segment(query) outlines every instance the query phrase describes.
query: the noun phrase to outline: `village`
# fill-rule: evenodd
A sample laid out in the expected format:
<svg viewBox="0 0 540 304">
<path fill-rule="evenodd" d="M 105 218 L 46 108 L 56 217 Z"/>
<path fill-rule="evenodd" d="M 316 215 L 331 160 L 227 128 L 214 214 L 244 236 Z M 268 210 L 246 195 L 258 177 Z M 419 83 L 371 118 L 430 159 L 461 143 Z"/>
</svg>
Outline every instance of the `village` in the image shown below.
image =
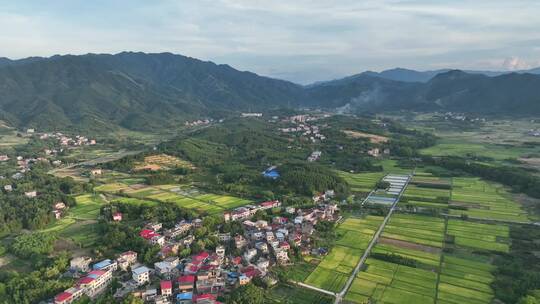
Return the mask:
<svg viewBox="0 0 540 304">
<path fill-rule="evenodd" d="M 269 271 L 271 267 L 290 265 L 293 247 L 302 255 L 319 255 L 327 253 L 328 248 L 317 248 L 313 246 L 312 237 L 315 231 L 314 227 L 320 221 L 338 222 L 341 218 L 337 205 L 330 202 L 334 195 L 334 191 L 330 190 L 312 197 L 317 206 L 308 209 L 284 208 L 280 201 L 267 201 L 259 204 L 240 207 L 222 214 L 225 222 L 234 221 L 241 223 L 244 229 L 244 234 L 216 233 L 220 243 L 213 251 L 202 251 L 183 259 L 178 258 L 179 249 L 188 247 L 195 241 L 194 230 L 202 225 L 202 220 L 180 221 L 173 228 L 165 229 L 161 223 L 147 223 L 139 232 L 139 236 L 149 243 L 160 247 L 159 255 L 160 261 L 150 265 L 140 264 L 137 259 L 138 253 L 134 251 L 124 252 L 113 258 L 96 261 L 87 256 L 80 256 L 72 259 L 70 263 L 70 275 L 77 279 L 74 285 L 54 297 L 54 304 L 70 304 L 85 295 L 91 298 L 97 297 L 111 283 L 113 278 L 117 278 L 122 286 L 114 295 L 119 299 L 131 294 L 142 299 L 148 303 L 164 304 L 171 303 L 218 303 L 218 296 L 240 286 L 245 285 L 256 279 L 264 280 L 270 286 L 278 281 Z M 273 216 L 271 221 L 261 220 L 251 221 L 257 212 L 280 209 L 280 214 Z M 111 220 L 118 222 L 123 221 L 123 213 L 114 212 Z M 236 256 L 226 249 L 235 248 Z"/>
<path fill-rule="evenodd" d="M 35 129 L 26 129 L 26 136 L 38 138 L 41 140 L 53 140 L 55 148 L 45 148 L 35 155 L 33 156 L 21 156 L 23 155 L 12 156 L 16 166 L 17 171 L 11 175 L 11 178 L 15 180 L 19 180 L 23 178 L 25 173 L 29 172 L 34 164 L 43 163 L 58 167 L 62 165 L 62 161 L 58 158 L 60 154 L 66 151 L 66 149 L 71 149 L 83 146 L 94 146 L 97 144 L 96 140 L 80 135 L 76 135 L 72 137 L 59 132 L 40 133 L 36 133 Z M 0 163 L 6 163 L 12 160 L 8 154 L 0 154 Z M 25 196 L 29 198 L 37 197 L 38 193 L 35 189 L 25 192 Z M 13 185 L 8 184 L 3 186 L 3 190 L 10 193 L 13 189 Z M 62 208 L 54 208 L 55 218 L 59 219 L 59 210 Z M 4 179 L 7 177 L 0 174 L 0 180 Z"/>
</svg>

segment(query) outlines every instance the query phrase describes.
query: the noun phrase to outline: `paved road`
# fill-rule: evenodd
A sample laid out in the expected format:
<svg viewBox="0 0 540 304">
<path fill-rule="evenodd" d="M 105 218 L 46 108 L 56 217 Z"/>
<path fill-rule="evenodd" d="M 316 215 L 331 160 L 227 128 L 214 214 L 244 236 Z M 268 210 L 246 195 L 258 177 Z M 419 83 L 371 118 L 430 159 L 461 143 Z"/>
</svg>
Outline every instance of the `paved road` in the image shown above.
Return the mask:
<svg viewBox="0 0 540 304">
<path fill-rule="evenodd" d="M 373 247 L 377 242 L 392 214 L 396 206 L 406 189 L 411 178 L 411 176 L 405 184 L 397 199 L 392 205 L 387 215 L 384 219 L 382 223 L 372 239 L 354 270 L 347 282 L 345 286 L 341 292 L 336 294 L 336 298 L 334 303 L 337 304 L 341 303 L 341 302 L 361 268 L 367 259 Z"/>
</svg>

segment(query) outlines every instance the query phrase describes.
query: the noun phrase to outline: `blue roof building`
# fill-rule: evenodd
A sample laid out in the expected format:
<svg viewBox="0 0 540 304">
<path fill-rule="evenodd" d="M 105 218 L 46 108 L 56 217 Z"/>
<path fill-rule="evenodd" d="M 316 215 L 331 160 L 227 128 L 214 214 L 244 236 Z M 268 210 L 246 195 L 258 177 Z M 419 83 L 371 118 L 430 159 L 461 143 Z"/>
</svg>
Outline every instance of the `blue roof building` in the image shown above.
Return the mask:
<svg viewBox="0 0 540 304">
<path fill-rule="evenodd" d="M 187 302 L 189 301 L 190 303 L 193 297 L 193 293 L 191 292 L 184 292 L 182 293 L 177 294 L 176 298 L 177 302 L 183 303 L 181 302 L 185 301 Z"/>
<path fill-rule="evenodd" d="M 277 179 L 280 177 L 280 173 L 277 171 L 277 167 L 273 166 L 267 169 L 263 172 L 263 176 L 266 178 Z"/>
<path fill-rule="evenodd" d="M 94 270 L 101 270 L 108 267 L 109 266 L 113 264 L 113 263 L 110 259 L 106 259 L 93 265 L 92 268 Z"/>
</svg>

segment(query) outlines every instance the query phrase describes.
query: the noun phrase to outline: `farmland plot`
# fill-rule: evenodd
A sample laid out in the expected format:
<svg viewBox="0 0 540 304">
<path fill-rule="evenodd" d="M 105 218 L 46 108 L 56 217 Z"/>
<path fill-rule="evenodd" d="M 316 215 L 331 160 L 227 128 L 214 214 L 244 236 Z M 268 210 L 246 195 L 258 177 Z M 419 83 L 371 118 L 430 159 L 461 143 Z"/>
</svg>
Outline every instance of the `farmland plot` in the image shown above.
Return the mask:
<svg viewBox="0 0 540 304">
<path fill-rule="evenodd" d="M 450 204 L 466 208 L 468 210 L 451 210 L 451 214 L 459 215 L 464 214 L 475 218 L 516 221 L 529 222 L 526 212 L 522 208 L 520 204 L 512 200 L 512 199 L 501 185 L 486 182 L 477 178 L 454 178 L 453 187 Z"/>
<path fill-rule="evenodd" d="M 337 292 L 343 288 L 350 274 L 360 259 L 365 249 L 384 218 L 375 216 L 368 216 L 364 218 L 348 218 L 337 228 L 338 238 L 336 244 L 324 258 L 310 275 L 306 278 L 305 283 L 314 286 L 331 291 Z"/>
<path fill-rule="evenodd" d="M 368 193 L 374 188 L 376 184 L 385 174 L 381 172 L 371 173 L 357 173 L 357 174 L 340 171 L 338 173 L 349 185 L 352 192 L 359 192 Z"/>
<path fill-rule="evenodd" d="M 436 291 L 436 273 L 426 270 L 400 265 L 371 258 L 366 261 L 366 268 L 357 275 L 346 295 L 345 300 L 355 303 L 366 303 L 367 300 L 388 303 L 423 303 L 430 304 L 434 303 Z"/>
<path fill-rule="evenodd" d="M 499 224 L 486 224 L 457 220 L 452 220 L 454 219 L 448 221 L 448 229 L 447 234 L 452 237 L 453 237 L 455 245 L 475 249 L 504 252 L 509 252 L 509 228 L 507 225 Z"/>
</svg>

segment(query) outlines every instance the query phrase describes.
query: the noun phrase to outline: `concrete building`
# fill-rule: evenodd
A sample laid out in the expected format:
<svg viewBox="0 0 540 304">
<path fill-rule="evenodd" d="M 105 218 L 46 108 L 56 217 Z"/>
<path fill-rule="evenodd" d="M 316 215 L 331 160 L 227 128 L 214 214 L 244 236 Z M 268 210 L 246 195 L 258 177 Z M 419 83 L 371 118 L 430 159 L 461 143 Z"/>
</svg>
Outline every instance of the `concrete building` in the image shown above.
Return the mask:
<svg viewBox="0 0 540 304">
<path fill-rule="evenodd" d="M 132 270 L 132 277 L 135 282 L 139 285 L 144 285 L 144 284 L 149 282 L 150 280 L 150 271 L 151 271 L 148 267 L 144 266 L 142 266 Z"/>
</svg>

